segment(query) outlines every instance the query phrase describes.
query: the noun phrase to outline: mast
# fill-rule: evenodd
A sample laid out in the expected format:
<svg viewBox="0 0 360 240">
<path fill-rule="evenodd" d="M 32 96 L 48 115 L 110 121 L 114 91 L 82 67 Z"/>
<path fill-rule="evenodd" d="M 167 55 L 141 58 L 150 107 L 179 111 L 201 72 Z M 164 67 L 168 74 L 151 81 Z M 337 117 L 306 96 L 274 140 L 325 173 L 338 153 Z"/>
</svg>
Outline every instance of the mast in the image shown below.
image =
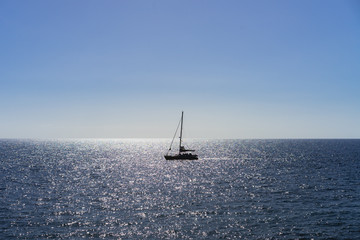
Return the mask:
<svg viewBox="0 0 360 240">
<path fill-rule="evenodd" d="M 181 153 L 181 149 L 182 137 L 183 123 L 183 116 L 184 112 L 182 110 L 181 122 L 180 137 L 179 151 L 179 155 Z"/>
</svg>

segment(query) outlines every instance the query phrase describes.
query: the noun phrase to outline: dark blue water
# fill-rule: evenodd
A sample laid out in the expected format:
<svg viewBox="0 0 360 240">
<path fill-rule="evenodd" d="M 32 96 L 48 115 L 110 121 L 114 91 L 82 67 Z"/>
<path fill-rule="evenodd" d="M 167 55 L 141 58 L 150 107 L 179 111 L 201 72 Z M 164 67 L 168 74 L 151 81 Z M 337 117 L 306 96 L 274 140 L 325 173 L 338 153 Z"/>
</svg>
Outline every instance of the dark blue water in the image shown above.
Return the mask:
<svg viewBox="0 0 360 240">
<path fill-rule="evenodd" d="M 200 161 L 165 161 L 163 155 L 170 141 L 164 140 L 0 140 L 0 239 L 77 239 L 81 238 L 100 239 L 309 239 L 360 239 L 360 140 L 198 140 L 186 141 L 189 147 L 197 149 Z"/>
</svg>

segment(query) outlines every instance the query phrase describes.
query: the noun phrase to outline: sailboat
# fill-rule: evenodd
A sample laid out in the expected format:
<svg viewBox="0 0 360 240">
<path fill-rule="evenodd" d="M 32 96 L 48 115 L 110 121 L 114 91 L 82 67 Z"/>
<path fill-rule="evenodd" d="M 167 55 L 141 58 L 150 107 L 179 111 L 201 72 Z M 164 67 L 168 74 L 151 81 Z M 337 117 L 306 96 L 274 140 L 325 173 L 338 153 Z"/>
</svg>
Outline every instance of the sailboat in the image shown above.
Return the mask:
<svg viewBox="0 0 360 240">
<path fill-rule="evenodd" d="M 184 145 L 183 147 L 182 144 L 182 139 L 183 123 L 183 119 L 184 113 L 182 110 L 182 113 L 180 121 L 176 130 L 173 138 L 169 148 L 167 154 L 164 156 L 166 160 L 196 160 L 198 159 L 198 155 L 190 153 L 195 151 L 196 150 L 185 149 Z M 179 150 L 178 154 L 174 155 L 169 155 L 173 142 L 179 127 L 179 124 L 181 124 L 180 131 L 180 137 Z"/>
</svg>

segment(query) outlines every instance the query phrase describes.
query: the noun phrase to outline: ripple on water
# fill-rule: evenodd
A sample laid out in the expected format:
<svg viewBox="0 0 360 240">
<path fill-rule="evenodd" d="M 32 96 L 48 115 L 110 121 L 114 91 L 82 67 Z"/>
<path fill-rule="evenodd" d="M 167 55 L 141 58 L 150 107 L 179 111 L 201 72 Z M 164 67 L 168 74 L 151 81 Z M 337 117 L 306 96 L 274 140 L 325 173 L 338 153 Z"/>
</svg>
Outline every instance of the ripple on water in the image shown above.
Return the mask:
<svg viewBox="0 0 360 240">
<path fill-rule="evenodd" d="M 164 161 L 163 152 L 169 141 L 161 140 L 57 140 L 47 141 L 25 140 L 0 140 L 0 194 L 0 238 L 35 239 L 56 238 L 75 239 L 79 238 L 112 239 L 146 238 L 151 239 L 167 238 L 204 239 L 235 238 L 252 239 L 313 239 L 344 238 L 354 239 L 359 236 L 360 202 L 360 170 L 360 140 L 190 140 L 188 144 L 199 150 L 200 161 Z"/>
</svg>

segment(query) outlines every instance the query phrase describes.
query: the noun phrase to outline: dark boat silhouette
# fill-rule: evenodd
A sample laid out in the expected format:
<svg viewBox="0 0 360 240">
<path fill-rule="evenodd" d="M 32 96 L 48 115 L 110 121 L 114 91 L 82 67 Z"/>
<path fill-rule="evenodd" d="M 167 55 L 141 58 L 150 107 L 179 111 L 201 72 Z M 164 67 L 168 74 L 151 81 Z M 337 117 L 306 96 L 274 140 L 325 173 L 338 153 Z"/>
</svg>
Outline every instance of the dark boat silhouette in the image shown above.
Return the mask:
<svg viewBox="0 0 360 240">
<path fill-rule="evenodd" d="M 181 119 L 175 132 L 175 133 L 169 148 L 167 154 L 164 156 L 166 160 L 196 160 L 198 159 L 198 155 L 190 153 L 195 151 L 196 150 L 187 149 L 183 146 L 182 145 L 182 140 L 183 122 L 183 118 L 184 112 L 182 111 Z M 173 155 L 169 155 L 173 142 L 179 127 L 179 124 L 181 125 L 180 130 L 180 138 L 179 136 L 180 141 L 179 146 L 179 150 L 178 154 Z"/>
</svg>

